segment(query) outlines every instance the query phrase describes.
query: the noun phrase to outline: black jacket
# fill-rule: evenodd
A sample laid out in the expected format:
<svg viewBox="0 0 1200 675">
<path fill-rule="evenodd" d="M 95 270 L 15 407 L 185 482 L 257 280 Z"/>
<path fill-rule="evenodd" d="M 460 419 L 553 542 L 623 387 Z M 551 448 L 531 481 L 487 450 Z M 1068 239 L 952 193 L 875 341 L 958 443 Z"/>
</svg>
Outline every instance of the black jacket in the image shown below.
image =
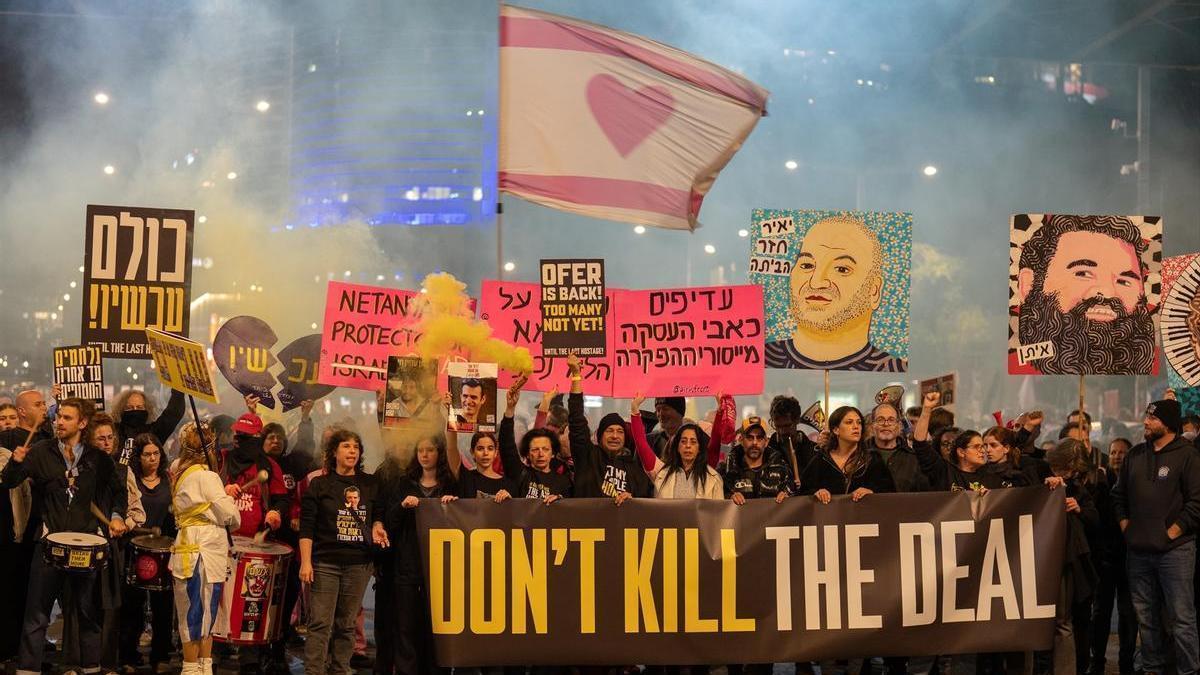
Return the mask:
<svg viewBox="0 0 1200 675">
<path fill-rule="evenodd" d="M 41 516 L 48 533 L 67 531 L 84 532 L 101 532 L 107 537 L 107 531 L 92 512 L 90 506 L 93 501 L 108 518 L 115 513 L 124 516 L 127 509 L 128 493 L 126 483 L 118 478 L 113 461 L 106 453 L 92 446 L 82 445 L 77 462 L 73 496 L 67 472 L 67 465 L 56 439 L 35 442 L 22 462 L 9 461 L 0 475 L 0 487 L 11 489 L 27 478 L 32 478 L 34 508 Z M 41 531 L 32 533 L 40 537 Z"/>
<path fill-rule="evenodd" d="M 735 493 L 741 493 L 746 499 L 759 498 L 773 498 L 780 492 L 794 493 L 795 486 L 790 467 L 782 455 L 765 447 L 762 464 L 753 469 L 746 466 L 743 447 L 736 443 L 731 449 L 726 460 L 718 469 L 722 479 L 726 498 L 730 498 Z"/>
<path fill-rule="evenodd" d="M 800 490 L 802 494 L 812 494 L 821 489 L 825 489 L 834 495 L 850 494 L 856 490 L 865 487 L 876 493 L 890 493 L 896 491 L 893 479 L 880 454 L 873 450 L 859 450 L 867 453 L 867 461 L 850 475 L 845 474 L 828 453 L 822 450 L 810 461 L 802 476 Z"/>
<path fill-rule="evenodd" d="M 884 460 L 895 484 L 895 492 L 923 492 L 930 491 L 931 487 L 929 479 L 921 469 L 919 461 L 914 451 L 904 436 L 898 436 L 896 449 L 884 450 L 876 447 L 873 438 L 868 440 L 866 446 L 870 450 L 878 451 Z"/>
<path fill-rule="evenodd" d="M 768 438 L 767 455 L 776 454 L 788 465 L 794 479 L 802 476 L 807 466 L 819 452 L 816 446 L 808 437 L 798 432 L 796 440 L 790 443 L 776 432 Z M 794 485 L 793 492 L 799 489 L 799 485 Z"/>
<path fill-rule="evenodd" d="M 160 447 L 174 432 L 185 414 L 186 397 L 183 393 L 173 389 L 166 407 L 155 420 L 139 425 L 132 424 L 123 417 L 122 421 L 118 422 L 116 430 L 123 444 L 120 459 L 121 463 L 128 464 L 133 453 L 133 444 L 135 437 L 143 433 L 149 433 L 155 436 L 159 441 Z"/>
<path fill-rule="evenodd" d="M 636 498 L 648 498 L 653 496 L 653 486 L 641 463 L 627 447 L 615 454 L 610 454 L 592 439 L 584 410 L 582 393 L 571 393 L 568 398 L 570 446 L 575 465 L 574 496 L 595 498 L 614 497 L 621 491 L 628 491 Z"/>
<path fill-rule="evenodd" d="M 1150 552 L 1165 552 L 1194 539 L 1200 523 L 1200 452 L 1184 438 L 1178 436 L 1156 453 L 1150 442 L 1139 443 L 1130 450 L 1123 463 L 1121 473 L 1113 492 L 1113 509 L 1118 520 L 1130 520 L 1124 534 L 1125 541 L 1129 549 Z M 1172 541 L 1167 534 L 1167 528 L 1176 523 L 1181 526 L 1184 534 Z"/>
<path fill-rule="evenodd" d="M 551 495 L 562 497 L 570 497 L 572 492 L 572 483 L 570 474 L 566 472 L 560 473 L 555 471 L 553 463 L 549 472 L 539 472 L 521 461 L 515 437 L 514 419 L 505 415 L 501 420 L 499 431 L 500 454 L 505 476 L 510 478 L 516 485 L 518 491 L 511 494 L 515 498 L 531 498 L 542 499 Z"/>
</svg>

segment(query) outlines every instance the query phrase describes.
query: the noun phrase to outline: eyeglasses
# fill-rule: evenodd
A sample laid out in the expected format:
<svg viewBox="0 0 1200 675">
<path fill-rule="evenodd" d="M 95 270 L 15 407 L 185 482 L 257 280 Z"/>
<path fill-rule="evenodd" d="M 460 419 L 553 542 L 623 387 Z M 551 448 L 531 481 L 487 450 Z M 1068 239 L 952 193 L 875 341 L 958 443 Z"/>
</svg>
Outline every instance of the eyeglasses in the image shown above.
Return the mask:
<svg viewBox="0 0 1200 675">
<path fill-rule="evenodd" d="M 873 421 L 877 424 L 882 425 L 894 425 L 899 423 L 899 420 L 896 418 L 877 418 Z"/>
</svg>

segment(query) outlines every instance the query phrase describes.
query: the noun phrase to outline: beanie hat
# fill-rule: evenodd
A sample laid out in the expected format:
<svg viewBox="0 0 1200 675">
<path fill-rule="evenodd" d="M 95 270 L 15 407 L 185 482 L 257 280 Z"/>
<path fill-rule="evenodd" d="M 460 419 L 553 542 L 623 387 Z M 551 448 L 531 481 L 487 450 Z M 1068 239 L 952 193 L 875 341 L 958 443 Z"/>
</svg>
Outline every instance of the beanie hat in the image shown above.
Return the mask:
<svg viewBox="0 0 1200 675">
<path fill-rule="evenodd" d="M 1146 409 L 1146 415 L 1155 417 L 1161 421 L 1170 431 L 1177 434 L 1181 432 L 1182 426 L 1182 412 L 1180 403 L 1175 400 L 1164 399 L 1152 402 Z"/>
<path fill-rule="evenodd" d="M 619 425 L 625 430 L 628 438 L 628 431 L 625 426 L 625 420 L 617 413 L 610 413 L 602 417 L 596 431 L 596 443 L 600 444 L 603 435 L 607 428 L 614 425 Z"/>
<path fill-rule="evenodd" d="M 233 433 L 255 436 L 259 435 L 263 429 L 263 425 L 261 420 L 258 416 L 251 413 L 247 413 L 239 417 L 232 427 Z"/>
<path fill-rule="evenodd" d="M 686 402 L 685 397 L 659 397 L 655 399 L 654 404 L 656 408 L 660 405 L 665 405 L 675 410 L 682 416 L 685 414 Z"/>
</svg>

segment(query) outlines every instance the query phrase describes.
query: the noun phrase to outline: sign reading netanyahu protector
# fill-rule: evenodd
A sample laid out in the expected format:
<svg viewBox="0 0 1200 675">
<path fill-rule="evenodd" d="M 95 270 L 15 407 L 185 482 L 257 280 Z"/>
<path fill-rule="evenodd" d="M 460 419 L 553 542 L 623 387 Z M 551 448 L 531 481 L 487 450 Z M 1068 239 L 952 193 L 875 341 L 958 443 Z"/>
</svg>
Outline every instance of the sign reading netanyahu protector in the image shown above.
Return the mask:
<svg viewBox="0 0 1200 675">
<path fill-rule="evenodd" d="M 419 543 L 426 574 L 437 660 L 440 666 L 766 663 L 815 660 L 856 655 L 900 656 L 1050 649 L 1065 543 L 1064 492 L 1039 487 L 994 490 L 985 495 L 940 493 L 871 495 L 858 502 L 839 496 L 826 506 L 808 497 L 750 501 L 740 506 L 729 501 L 633 499 L 617 507 L 608 499 L 565 499 L 548 507 L 539 500 L 461 500 L 445 505 L 426 499 L 417 508 Z"/>
<path fill-rule="evenodd" d="M 82 304 L 82 343 L 100 346 L 104 358 L 150 358 L 144 332 L 147 327 L 178 335 L 187 335 L 189 331 L 191 270 L 194 211 L 135 207 L 88 205 L 85 236 L 84 277 Z"/>
<path fill-rule="evenodd" d="M 606 303 L 603 259 L 573 259 L 569 260 L 540 260 L 542 331 L 542 356 L 566 356 L 573 352 L 581 356 L 606 356 L 606 336 L 605 327 Z"/>
</svg>

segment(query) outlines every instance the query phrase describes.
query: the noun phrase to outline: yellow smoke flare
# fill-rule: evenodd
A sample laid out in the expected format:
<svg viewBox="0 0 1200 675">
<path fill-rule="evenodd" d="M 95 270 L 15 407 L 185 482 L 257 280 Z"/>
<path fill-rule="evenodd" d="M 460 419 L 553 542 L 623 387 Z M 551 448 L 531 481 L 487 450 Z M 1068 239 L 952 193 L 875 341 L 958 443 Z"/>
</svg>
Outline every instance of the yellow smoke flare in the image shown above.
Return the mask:
<svg viewBox="0 0 1200 675">
<path fill-rule="evenodd" d="M 493 329 L 485 322 L 476 320 L 470 310 L 469 298 L 465 292 L 466 286 L 448 273 L 427 275 L 422 284 L 426 303 L 423 316 L 417 327 L 422 334 L 418 347 L 420 357 L 427 359 L 436 359 L 447 356 L 457 349 L 464 350 L 474 362 L 496 363 L 500 367 L 515 374 L 530 373 L 533 367 L 532 358 L 527 349 L 513 346 L 491 336 Z"/>
</svg>

